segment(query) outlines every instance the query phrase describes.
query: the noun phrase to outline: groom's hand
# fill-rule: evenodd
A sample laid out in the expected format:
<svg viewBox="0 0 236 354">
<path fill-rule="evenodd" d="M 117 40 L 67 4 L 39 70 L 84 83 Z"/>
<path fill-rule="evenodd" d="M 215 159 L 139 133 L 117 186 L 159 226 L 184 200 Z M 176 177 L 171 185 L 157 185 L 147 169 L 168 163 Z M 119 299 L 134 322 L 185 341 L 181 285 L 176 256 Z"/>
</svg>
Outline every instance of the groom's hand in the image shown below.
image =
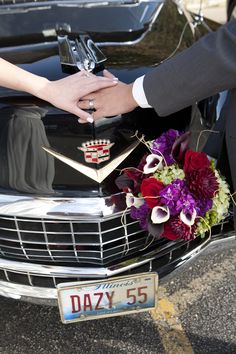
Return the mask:
<svg viewBox="0 0 236 354">
<path fill-rule="evenodd" d="M 80 109 L 94 109 L 93 115 L 94 121 L 102 117 L 107 117 L 129 112 L 136 108 L 138 105 L 134 99 L 132 93 L 132 84 L 127 85 L 119 81 L 116 86 L 109 88 L 102 89 L 98 91 L 85 96 L 79 101 L 78 105 Z M 113 78 L 114 76 L 106 70 L 104 72 L 104 76 L 108 78 Z M 81 123 L 87 123 L 82 117 L 79 121 Z"/>
</svg>

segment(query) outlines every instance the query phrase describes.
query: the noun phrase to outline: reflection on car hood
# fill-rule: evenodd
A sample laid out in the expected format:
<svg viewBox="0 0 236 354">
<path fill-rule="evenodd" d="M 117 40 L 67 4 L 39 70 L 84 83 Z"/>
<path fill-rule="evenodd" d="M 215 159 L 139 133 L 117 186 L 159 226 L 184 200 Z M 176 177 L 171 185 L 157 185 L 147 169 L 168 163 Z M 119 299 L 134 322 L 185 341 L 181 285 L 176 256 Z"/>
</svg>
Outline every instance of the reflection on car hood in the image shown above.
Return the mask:
<svg viewBox="0 0 236 354">
<path fill-rule="evenodd" d="M 93 35 L 94 40 L 103 42 L 113 40 L 116 42 L 122 40 L 122 35 L 127 34 L 126 40 L 138 40 L 142 34 L 148 30 L 150 25 L 157 15 L 157 11 L 162 3 L 161 1 L 141 2 L 119 5 L 112 2 L 109 6 L 105 6 L 100 3 L 89 6 L 89 3 L 82 7 L 80 2 L 63 2 L 57 1 L 47 6 L 47 2 L 33 3 L 16 4 L 4 7 L 0 4 L 0 18 L 1 22 L 0 31 L 0 43 L 4 41 L 5 45 L 9 45 L 9 40 L 13 43 L 19 37 L 23 36 L 23 41 L 35 41 L 37 37 L 45 41 L 55 36 L 55 31 L 61 27 L 65 27 L 72 33 L 81 33 L 85 32 Z M 16 35 L 16 38 L 11 38 Z M 112 37 L 109 36 L 113 33 Z"/>
</svg>

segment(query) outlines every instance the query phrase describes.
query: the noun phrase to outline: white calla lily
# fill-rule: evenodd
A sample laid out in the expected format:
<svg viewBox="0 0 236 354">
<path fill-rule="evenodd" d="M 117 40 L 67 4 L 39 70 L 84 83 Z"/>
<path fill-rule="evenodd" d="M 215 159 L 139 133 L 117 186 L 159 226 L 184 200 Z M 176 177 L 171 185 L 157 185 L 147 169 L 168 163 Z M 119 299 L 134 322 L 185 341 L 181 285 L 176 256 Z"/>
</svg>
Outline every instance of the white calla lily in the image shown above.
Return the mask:
<svg viewBox="0 0 236 354">
<path fill-rule="evenodd" d="M 166 222 L 170 217 L 170 212 L 168 207 L 164 206 L 157 206 L 153 208 L 151 214 L 151 219 L 154 224 L 160 224 Z"/>
<path fill-rule="evenodd" d="M 139 208 L 144 202 L 144 199 L 143 198 L 139 198 L 135 197 L 132 193 L 127 193 L 126 196 L 126 204 L 128 208 L 132 206 L 137 207 L 135 208 Z"/>
<path fill-rule="evenodd" d="M 143 170 L 144 174 L 148 174 L 153 173 L 157 170 L 162 170 L 163 168 L 163 157 L 159 155 L 155 154 L 149 154 L 146 159 L 146 163 L 144 166 Z"/>
<path fill-rule="evenodd" d="M 195 208 L 192 213 L 188 212 L 189 213 L 184 213 L 183 210 L 181 211 L 180 216 L 181 221 L 185 224 L 189 226 L 192 226 L 194 224 L 196 217 L 197 214 Z"/>
</svg>

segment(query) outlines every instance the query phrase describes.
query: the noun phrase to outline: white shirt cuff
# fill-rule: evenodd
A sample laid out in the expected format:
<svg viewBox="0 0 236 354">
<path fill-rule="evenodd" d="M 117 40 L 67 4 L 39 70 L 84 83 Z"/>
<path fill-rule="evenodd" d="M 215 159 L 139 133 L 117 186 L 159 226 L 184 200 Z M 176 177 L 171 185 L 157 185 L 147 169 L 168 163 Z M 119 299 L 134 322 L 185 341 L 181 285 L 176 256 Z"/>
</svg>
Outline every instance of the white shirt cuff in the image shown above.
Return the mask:
<svg viewBox="0 0 236 354">
<path fill-rule="evenodd" d="M 140 107 L 145 108 L 151 108 L 151 107 L 148 103 L 146 97 L 143 86 L 143 82 L 144 76 L 140 76 L 142 77 L 137 78 L 134 83 L 132 89 L 132 93 L 135 100 Z"/>
</svg>

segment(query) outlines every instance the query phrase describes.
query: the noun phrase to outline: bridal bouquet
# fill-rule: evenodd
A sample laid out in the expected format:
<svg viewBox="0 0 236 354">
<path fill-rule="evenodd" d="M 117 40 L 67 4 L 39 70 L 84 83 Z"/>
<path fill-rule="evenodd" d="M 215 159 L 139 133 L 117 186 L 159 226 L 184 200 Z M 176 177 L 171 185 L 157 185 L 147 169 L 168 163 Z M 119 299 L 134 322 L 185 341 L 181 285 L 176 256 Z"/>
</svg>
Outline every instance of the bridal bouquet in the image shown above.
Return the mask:
<svg viewBox="0 0 236 354">
<path fill-rule="evenodd" d="M 210 230 L 213 225 L 221 221 L 226 215 L 229 207 L 230 195 L 229 187 L 224 179 L 215 168 L 214 162 L 209 160 L 207 156 L 204 152 L 198 152 L 188 149 L 189 136 L 189 132 L 184 133 L 171 129 L 155 140 L 145 143 L 150 151 L 141 160 L 138 166 L 124 169 L 122 174 L 117 178 L 116 183 L 126 194 L 126 203 L 132 218 L 139 220 L 141 227 L 156 237 L 164 237 L 173 240 L 181 239 L 188 240 L 193 239 L 199 235 L 203 237 L 205 232 Z"/>
</svg>

